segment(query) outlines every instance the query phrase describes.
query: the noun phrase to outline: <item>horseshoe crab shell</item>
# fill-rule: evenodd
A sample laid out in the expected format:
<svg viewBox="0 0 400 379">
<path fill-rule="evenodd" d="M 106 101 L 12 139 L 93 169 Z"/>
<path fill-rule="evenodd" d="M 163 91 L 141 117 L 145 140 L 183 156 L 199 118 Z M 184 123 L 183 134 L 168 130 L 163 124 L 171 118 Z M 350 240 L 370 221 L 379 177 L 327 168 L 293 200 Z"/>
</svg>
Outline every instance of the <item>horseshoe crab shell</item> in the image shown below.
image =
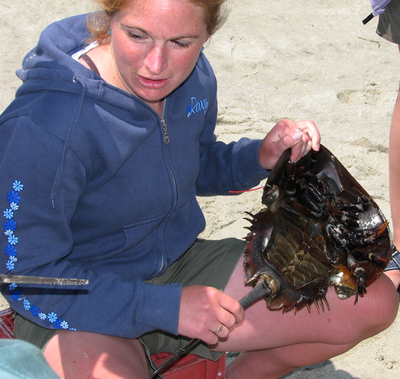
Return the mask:
<svg viewBox="0 0 400 379">
<path fill-rule="evenodd" d="M 297 311 L 305 307 L 309 308 L 314 303 L 319 309 L 329 305 L 325 296 L 329 287 L 334 286 L 339 297 L 343 299 L 355 295 L 355 302 L 366 293 L 366 287 L 380 276 L 390 260 L 392 251 L 390 242 L 388 224 L 378 206 L 371 197 L 327 148 L 322 145 L 319 152 L 311 151 L 296 163 L 289 162 L 290 150 L 285 152 L 272 172 L 264 188 L 262 202 L 267 207 L 255 215 L 251 214 L 249 231 L 245 253 L 245 282 L 255 284 L 262 278 L 273 291 L 266 298 L 268 308 L 272 310 Z"/>
</svg>

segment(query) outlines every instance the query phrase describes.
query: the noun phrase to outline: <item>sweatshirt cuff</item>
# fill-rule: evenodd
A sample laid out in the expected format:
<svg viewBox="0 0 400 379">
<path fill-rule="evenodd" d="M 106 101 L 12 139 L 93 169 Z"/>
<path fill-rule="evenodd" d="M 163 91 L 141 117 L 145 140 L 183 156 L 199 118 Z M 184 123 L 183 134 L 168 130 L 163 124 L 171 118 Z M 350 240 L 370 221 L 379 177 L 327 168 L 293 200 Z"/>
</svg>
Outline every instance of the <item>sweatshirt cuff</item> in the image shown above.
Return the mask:
<svg viewBox="0 0 400 379">
<path fill-rule="evenodd" d="M 182 286 L 177 283 L 165 285 L 159 285 L 143 283 L 142 286 L 141 300 L 138 309 L 137 318 L 137 322 L 144 333 L 155 330 L 162 330 L 177 335 L 178 327 L 180 303 Z"/>
<path fill-rule="evenodd" d="M 258 156 L 259 148 L 263 140 L 251 140 L 247 138 L 243 138 L 238 141 L 237 145 L 238 149 L 237 154 L 234 155 L 236 159 L 235 164 L 241 174 L 242 180 L 247 185 L 251 187 L 258 185 L 260 181 L 264 180 L 270 175 L 270 171 L 265 169 L 260 165 Z"/>
</svg>

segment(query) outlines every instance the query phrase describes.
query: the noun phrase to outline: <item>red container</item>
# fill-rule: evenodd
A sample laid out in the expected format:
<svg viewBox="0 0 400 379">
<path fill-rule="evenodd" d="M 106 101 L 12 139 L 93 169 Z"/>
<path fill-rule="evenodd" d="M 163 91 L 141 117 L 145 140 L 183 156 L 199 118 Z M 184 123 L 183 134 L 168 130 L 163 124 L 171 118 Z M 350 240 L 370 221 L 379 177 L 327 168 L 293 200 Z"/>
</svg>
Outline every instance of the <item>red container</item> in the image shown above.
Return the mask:
<svg viewBox="0 0 400 379">
<path fill-rule="evenodd" d="M 225 354 L 219 360 L 215 361 L 208 360 L 194 355 L 189 355 L 180 359 L 166 370 L 163 374 L 165 379 L 225 379 Z M 161 353 L 152 356 L 153 359 L 158 367 L 173 354 Z"/>
<path fill-rule="evenodd" d="M 8 308 L 0 311 L 0 338 L 5 339 L 12 339 L 14 338 L 13 334 L 14 322 L 13 317 L 13 313 L 12 309 Z"/>
<path fill-rule="evenodd" d="M 217 361 L 212 361 L 193 355 L 189 355 L 182 358 L 168 368 L 168 370 L 163 373 L 164 378 L 169 379 L 225 379 L 225 354 Z M 13 332 L 14 325 L 13 314 L 13 310 L 10 308 L 0 311 L 0 338 L 5 339 L 14 339 Z M 152 356 L 152 357 L 158 367 L 173 354 L 161 353 Z"/>
</svg>

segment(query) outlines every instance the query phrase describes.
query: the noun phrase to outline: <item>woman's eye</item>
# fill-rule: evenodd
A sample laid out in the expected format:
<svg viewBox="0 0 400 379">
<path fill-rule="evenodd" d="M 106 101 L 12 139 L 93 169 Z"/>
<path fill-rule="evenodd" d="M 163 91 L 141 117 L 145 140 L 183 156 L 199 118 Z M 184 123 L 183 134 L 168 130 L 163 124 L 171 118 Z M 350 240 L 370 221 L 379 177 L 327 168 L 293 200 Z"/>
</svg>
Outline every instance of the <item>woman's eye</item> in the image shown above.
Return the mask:
<svg viewBox="0 0 400 379">
<path fill-rule="evenodd" d="M 176 46 L 181 48 L 185 48 L 189 47 L 190 43 L 185 43 L 178 41 L 172 41 Z"/>
<path fill-rule="evenodd" d="M 137 41 L 141 41 L 145 39 L 145 37 L 141 35 L 129 32 L 128 31 L 128 36 L 132 39 Z"/>
</svg>

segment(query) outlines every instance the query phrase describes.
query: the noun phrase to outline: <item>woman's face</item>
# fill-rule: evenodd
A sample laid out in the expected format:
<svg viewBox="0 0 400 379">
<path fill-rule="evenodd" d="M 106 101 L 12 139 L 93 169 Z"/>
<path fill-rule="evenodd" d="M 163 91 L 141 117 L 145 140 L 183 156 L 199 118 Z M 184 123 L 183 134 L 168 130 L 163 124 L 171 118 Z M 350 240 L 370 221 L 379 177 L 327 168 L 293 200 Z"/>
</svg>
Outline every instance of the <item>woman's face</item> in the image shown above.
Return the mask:
<svg viewBox="0 0 400 379">
<path fill-rule="evenodd" d="M 195 65 L 202 47 L 209 37 L 201 8 L 184 0 L 132 0 L 128 6 L 114 15 L 111 20 L 111 46 L 117 77 L 114 78 L 121 88 L 139 97 L 155 109 L 165 97 L 175 89 L 188 77 Z"/>
</svg>

